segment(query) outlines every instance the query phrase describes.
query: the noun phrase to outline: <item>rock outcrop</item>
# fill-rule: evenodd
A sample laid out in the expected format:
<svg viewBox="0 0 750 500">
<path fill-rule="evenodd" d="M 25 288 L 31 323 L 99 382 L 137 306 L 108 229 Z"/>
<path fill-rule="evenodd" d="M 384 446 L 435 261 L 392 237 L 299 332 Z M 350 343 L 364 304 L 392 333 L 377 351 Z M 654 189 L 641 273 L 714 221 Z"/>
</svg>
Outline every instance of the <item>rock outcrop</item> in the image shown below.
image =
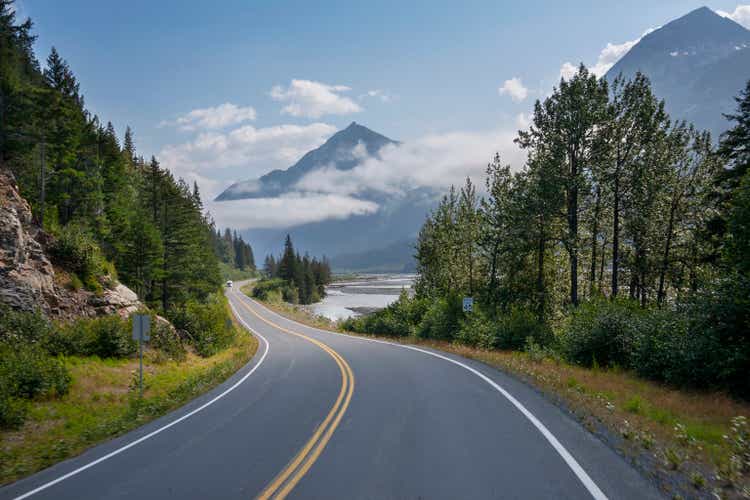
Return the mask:
<svg viewBox="0 0 750 500">
<path fill-rule="evenodd" d="M 100 295 L 84 290 L 71 290 L 57 283 L 55 269 L 45 250 L 52 238 L 34 223 L 30 206 L 20 194 L 13 175 L 0 167 L 0 303 L 21 310 L 40 310 L 49 316 L 63 319 L 84 316 L 92 316 L 117 313 L 125 317 L 142 306 L 136 294 L 121 283 L 115 282 Z"/>
</svg>

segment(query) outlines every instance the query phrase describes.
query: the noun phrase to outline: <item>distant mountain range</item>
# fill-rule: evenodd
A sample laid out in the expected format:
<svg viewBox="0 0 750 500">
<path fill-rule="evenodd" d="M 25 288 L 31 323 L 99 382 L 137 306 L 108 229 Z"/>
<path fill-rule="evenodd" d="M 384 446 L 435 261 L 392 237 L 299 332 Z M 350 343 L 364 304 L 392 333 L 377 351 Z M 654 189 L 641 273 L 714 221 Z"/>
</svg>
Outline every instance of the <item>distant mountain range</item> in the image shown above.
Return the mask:
<svg viewBox="0 0 750 500">
<path fill-rule="evenodd" d="M 650 77 L 656 95 L 666 101 L 667 109 L 674 119 L 683 119 L 693 123 L 699 128 L 710 130 L 716 139 L 730 126 L 722 114 L 734 111 L 735 97 L 750 77 L 750 31 L 704 7 L 696 10 L 646 35 L 604 75 L 611 82 L 619 73 L 631 78 L 639 70 Z M 330 256 L 335 270 L 389 272 L 414 270 L 414 241 L 426 215 L 442 194 L 427 188 L 416 188 L 399 196 L 373 192 L 359 195 L 378 204 L 378 212 L 366 215 L 356 215 L 343 220 L 329 220 L 282 229 L 245 230 L 244 237 L 251 241 L 258 256 L 280 252 L 285 234 L 290 233 L 297 247 L 312 254 Z M 368 157 L 378 157 L 381 147 L 400 144 L 355 122 L 328 139 L 322 146 L 305 154 L 297 163 L 285 170 L 275 170 L 259 178 L 233 184 L 217 197 L 216 201 L 256 198 L 275 197 L 298 189 L 297 185 L 302 178 L 324 168 L 347 170 L 354 168 Z"/>
<path fill-rule="evenodd" d="M 286 233 L 291 235 L 296 247 L 315 255 L 326 255 L 331 259 L 334 270 L 382 272 L 410 271 L 414 269 L 414 240 L 427 214 L 441 194 L 426 188 L 416 188 L 404 194 L 393 195 L 377 192 L 364 193 L 359 197 L 377 203 L 379 208 L 375 213 L 305 224 L 291 228 L 275 229 L 253 229 L 244 231 L 243 236 L 252 243 L 256 255 L 279 254 Z M 325 168 L 348 170 L 355 167 L 368 157 L 377 157 L 382 147 L 400 143 L 354 122 L 333 135 L 320 147 L 307 153 L 296 163 L 285 170 L 275 170 L 257 179 L 235 183 L 217 197 L 216 201 L 272 197 L 297 190 L 297 183 L 306 175 Z"/>
<path fill-rule="evenodd" d="M 665 100 L 667 110 L 674 119 L 683 119 L 702 129 L 711 131 L 715 139 L 730 126 L 722 114 L 733 112 L 736 104 L 733 99 L 744 87 L 750 76 L 750 31 L 732 20 L 721 16 L 704 6 L 646 35 L 621 58 L 608 72 L 605 77 L 611 82 L 620 73 L 630 78 L 639 70 L 650 78 L 655 94 Z"/>
</svg>

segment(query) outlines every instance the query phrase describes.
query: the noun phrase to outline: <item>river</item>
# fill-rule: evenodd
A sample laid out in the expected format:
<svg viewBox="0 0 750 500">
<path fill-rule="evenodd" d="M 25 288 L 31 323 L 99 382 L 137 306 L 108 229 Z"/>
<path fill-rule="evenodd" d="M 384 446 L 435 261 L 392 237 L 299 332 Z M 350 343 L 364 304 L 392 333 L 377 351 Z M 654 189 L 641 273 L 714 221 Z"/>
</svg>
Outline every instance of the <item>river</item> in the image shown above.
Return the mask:
<svg viewBox="0 0 750 500">
<path fill-rule="evenodd" d="M 410 274 L 369 274 L 358 276 L 350 280 L 333 282 L 326 287 L 326 297 L 320 302 L 306 306 L 313 313 L 336 321 L 381 309 L 398 299 L 399 295 L 404 288 L 410 292 L 416 275 Z"/>
</svg>

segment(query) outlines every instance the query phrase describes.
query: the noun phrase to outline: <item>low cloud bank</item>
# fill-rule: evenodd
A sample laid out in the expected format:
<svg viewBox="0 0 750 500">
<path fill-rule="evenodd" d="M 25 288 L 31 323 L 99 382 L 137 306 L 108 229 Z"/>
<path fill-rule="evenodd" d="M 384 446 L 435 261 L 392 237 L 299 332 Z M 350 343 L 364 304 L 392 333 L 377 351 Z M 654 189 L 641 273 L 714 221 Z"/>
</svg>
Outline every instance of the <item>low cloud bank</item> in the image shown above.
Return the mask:
<svg viewBox="0 0 750 500">
<path fill-rule="evenodd" d="M 376 203 L 347 196 L 332 194 L 290 193 L 279 197 L 239 200 L 219 202 L 207 202 L 206 207 L 214 218 L 219 227 L 229 227 L 241 229 L 274 228 L 282 228 L 331 219 L 343 219 L 356 215 L 366 215 L 379 210 Z"/>
<path fill-rule="evenodd" d="M 518 132 L 507 130 L 495 130 L 484 132 L 454 132 L 430 135 L 403 144 L 386 146 L 380 150 L 379 158 L 369 157 L 354 169 L 343 171 L 330 167 L 310 173 L 301 180 L 296 187 L 299 191 L 353 196 L 372 191 L 398 195 L 418 187 L 445 189 L 452 185 L 462 185 L 466 177 L 470 177 L 480 185 L 484 177 L 486 166 L 495 152 L 499 152 L 503 161 L 518 170 L 525 162 L 525 154 L 512 142 Z"/>
</svg>

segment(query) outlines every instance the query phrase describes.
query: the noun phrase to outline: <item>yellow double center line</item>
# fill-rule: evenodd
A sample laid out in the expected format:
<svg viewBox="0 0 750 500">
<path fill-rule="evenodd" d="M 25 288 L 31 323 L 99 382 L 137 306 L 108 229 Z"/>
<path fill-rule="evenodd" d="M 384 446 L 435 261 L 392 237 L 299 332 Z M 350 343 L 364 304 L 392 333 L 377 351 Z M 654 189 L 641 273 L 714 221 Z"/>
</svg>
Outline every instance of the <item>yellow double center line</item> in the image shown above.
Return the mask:
<svg viewBox="0 0 750 500">
<path fill-rule="evenodd" d="M 300 333 L 292 331 L 265 318 L 260 315 L 246 304 L 243 299 L 239 303 L 256 317 L 277 329 L 304 339 L 314 344 L 330 355 L 338 365 L 341 374 L 342 384 L 337 399 L 321 425 L 318 426 L 313 435 L 288 464 L 258 496 L 258 499 L 284 499 L 292 490 L 312 466 L 325 448 L 333 433 L 338 426 L 350 403 L 354 388 L 354 375 L 351 368 L 343 357 L 327 345 L 315 339 Z"/>
</svg>

